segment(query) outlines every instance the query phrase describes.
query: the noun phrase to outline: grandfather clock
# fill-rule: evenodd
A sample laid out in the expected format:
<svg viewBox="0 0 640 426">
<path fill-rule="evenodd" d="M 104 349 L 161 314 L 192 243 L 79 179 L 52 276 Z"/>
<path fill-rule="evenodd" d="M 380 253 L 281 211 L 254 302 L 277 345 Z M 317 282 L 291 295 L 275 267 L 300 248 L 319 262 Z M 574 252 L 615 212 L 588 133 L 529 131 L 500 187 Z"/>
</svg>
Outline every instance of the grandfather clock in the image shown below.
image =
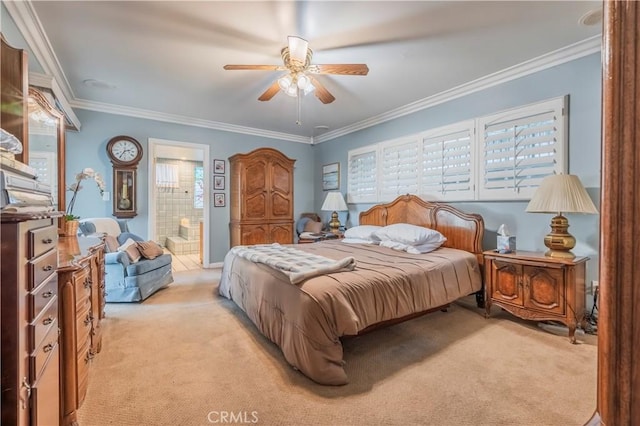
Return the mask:
<svg viewBox="0 0 640 426">
<path fill-rule="evenodd" d="M 117 218 L 134 218 L 137 214 L 137 206 L 136 202 L 137 190 L 137 167 L 142 157 L 143 152 L 141 144 L 132 137 L 120 135 L 110 139 L 107 145 L 107 153 L 112 163 L 113 171 L 113 215 Z"/>
</svg>

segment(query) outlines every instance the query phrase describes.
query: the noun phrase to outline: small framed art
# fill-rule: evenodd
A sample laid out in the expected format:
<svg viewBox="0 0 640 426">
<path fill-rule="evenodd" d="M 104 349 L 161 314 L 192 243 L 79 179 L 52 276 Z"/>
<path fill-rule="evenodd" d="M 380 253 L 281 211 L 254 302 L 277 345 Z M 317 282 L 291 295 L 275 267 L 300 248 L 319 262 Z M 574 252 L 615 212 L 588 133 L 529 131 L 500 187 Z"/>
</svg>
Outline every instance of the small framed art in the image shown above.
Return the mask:
<svg viewBox="0 0 640 426">
<path fill-rule="evenodd" d="M 323 190 L 339 190 L 340 174 L 340 163 L 333 163 L 322 166 L 322 182 Z"/>
<path fill-rule="evenodd" d="M 214 173 L 217 174 L 224 174 L 225 172 L 225 161 L 223 160 L 218 159 L 214 159 L 214 165 L 213 163 Z"/>
<path fill-rule="evenodd" d="M 226 203 L 225 202 L 225 194 L 223 193 L 214 193 L 214 207 L 225 207 Z"/>
<path fill-rule="evenodd" d="M 214 190 L 224 190 L 225 188 L 225 176 L 223 175 L 214 175 Z"/>
</svg>

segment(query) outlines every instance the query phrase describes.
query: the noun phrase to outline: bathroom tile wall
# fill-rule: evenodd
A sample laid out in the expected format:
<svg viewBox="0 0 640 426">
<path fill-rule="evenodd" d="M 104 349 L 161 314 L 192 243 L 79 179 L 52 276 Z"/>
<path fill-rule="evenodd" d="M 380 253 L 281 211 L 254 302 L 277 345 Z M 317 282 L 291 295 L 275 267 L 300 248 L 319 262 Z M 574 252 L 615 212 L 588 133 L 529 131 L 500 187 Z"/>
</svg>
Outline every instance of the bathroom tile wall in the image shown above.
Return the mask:
<svg viewBox="0 0 640 426">
<path fill-rule="evenodd" d="M 202 167 L 203 162 L 158 158 L 157 163 L 176 164 L 179 168 L 179 188 L 169 189 L 157 188 L 156 205 L 156 212 L 157 242 L 166 247 L 166 237 L 179 237 L 181 220 L 187 218 L 192 229 L 199 229 L 199 223 L 203 217 L 203 208 L 194 208 L 194 193 L 195 183 L 194 172 L 196 166 Z M 181 245 L 181 253 L 174 253 L 179 254 L 197 253 L 199 248 L 199 232 L 188 232 L 189 237 L 194 239 Z"/>
</svg>

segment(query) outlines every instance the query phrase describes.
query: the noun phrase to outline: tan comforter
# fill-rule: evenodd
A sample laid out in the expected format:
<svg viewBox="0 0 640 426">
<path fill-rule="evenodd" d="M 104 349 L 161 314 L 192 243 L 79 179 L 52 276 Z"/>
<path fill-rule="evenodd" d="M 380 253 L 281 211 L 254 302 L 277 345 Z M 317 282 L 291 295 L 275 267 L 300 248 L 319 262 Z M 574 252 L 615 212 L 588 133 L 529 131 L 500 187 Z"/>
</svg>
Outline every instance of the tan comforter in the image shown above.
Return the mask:
<svg viewBox="0 0 640 426">
<path fill-rule="evenodd" d="M 349 256 L 355 256 L 356 266 L 353 271 L 333 273 L 308 279 L 294 286 L 284 274 L 263 264 L 253 263 L 230 252 L 225 258 L 219 290 L 221 295 L 231 299 L 245 312 L 263 334 L 279 346 L 288 362 L 316 382 L 329 385 L 340 385 L 348 382 L 343 366 L 343 354 L 340 336 L 353 335 L 373 324 L 438 307 L 481 289 L 480 270 L 475 256 L 467 252 L 443 247 L 431 253 L 416 255 L 373 245 L 346 244 L 338 241 L 328 241 L 319 243 L 299 245 L 295 248 L 337 260 Z"/>
</svg>

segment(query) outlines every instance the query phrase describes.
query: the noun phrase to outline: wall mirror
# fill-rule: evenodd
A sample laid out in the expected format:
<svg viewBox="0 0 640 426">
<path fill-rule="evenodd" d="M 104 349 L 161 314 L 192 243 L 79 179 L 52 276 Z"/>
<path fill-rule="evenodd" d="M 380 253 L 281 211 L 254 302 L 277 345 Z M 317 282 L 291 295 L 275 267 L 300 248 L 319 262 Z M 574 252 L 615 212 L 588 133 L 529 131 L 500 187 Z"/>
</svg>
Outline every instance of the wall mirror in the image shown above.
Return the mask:
<svg viewBox="0 0 640 426">
<path fill-rule="evenodd" d="M 51 185 L 53 202 L 59 211 L 65 211 L 66 207 L 65 193 L 66 189 L 65 180 L 65 160 L 64 117 L 62 113 L 53 106 L 53 102 L 48 100 L 46 94 L 30 86 L 28 100 L 28 125 L 29 165 L 36 169 L 39 180 Z M 63 226 L 61 219 L 58 226 Z"/>
</svg>

